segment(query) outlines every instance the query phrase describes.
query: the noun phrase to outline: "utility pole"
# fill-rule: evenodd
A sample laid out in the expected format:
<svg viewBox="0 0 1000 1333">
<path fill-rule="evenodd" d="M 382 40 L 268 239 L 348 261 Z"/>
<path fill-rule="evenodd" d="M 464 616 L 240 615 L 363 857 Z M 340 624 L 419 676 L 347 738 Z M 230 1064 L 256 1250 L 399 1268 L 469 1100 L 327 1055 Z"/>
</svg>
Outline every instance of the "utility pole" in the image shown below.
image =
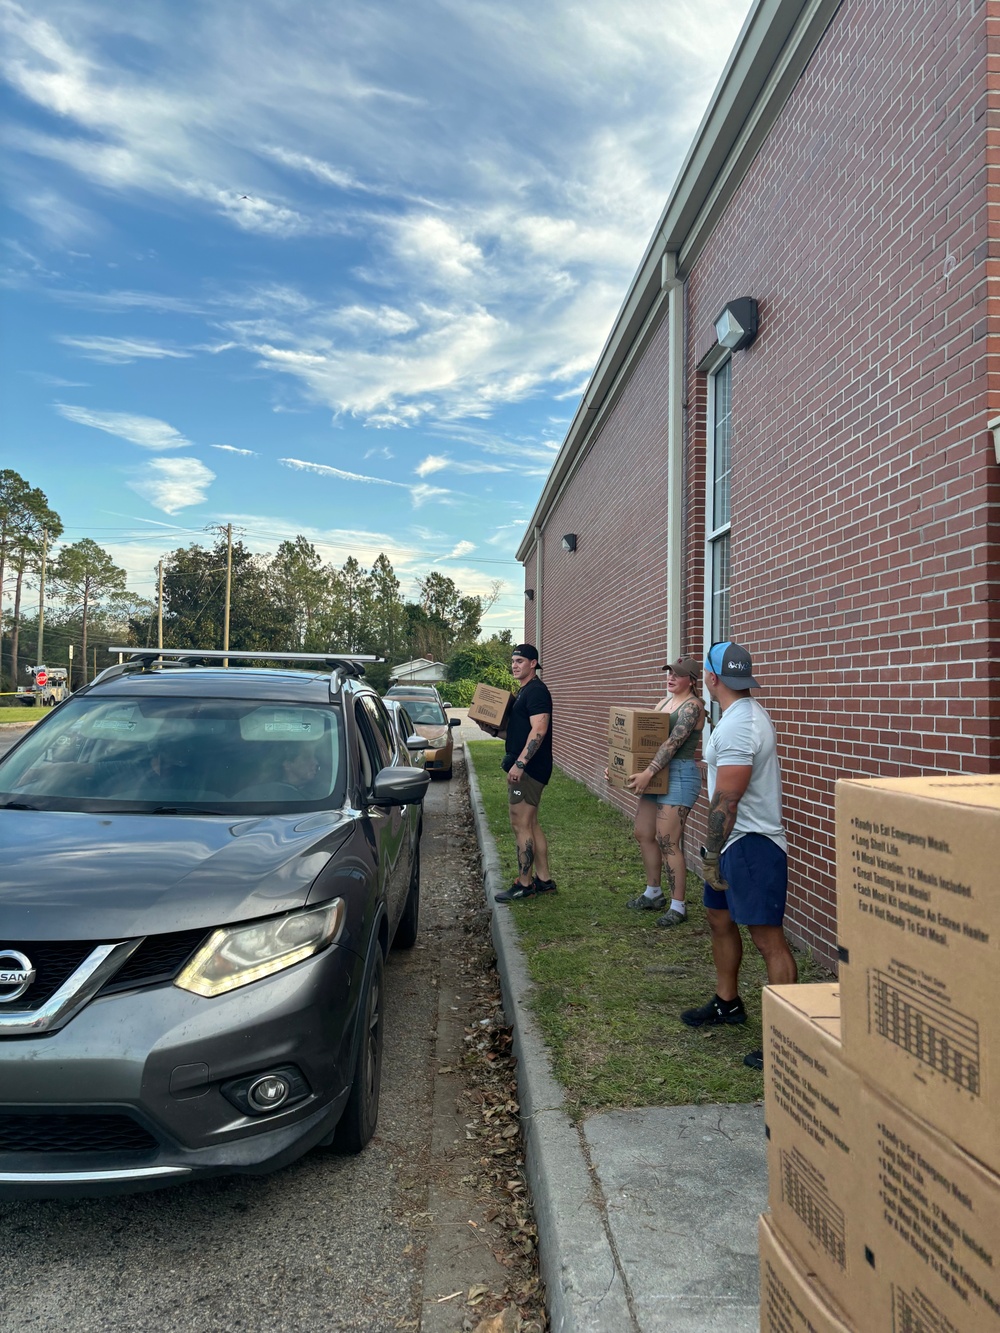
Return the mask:
<svg viewBox="0 0 1000 1333">
<path fill-rule="evenodd" d="M 36 664 L 41 665 L 44 661 L 43 655 L 44 641 L 44 613 L 45 585 L 47 550 L 47 529 L 43 529 L 43 537 L 39 600 L 39 614 L 36 653 Z"/>
<path fill-rule="evenodd" d="M 228 651 L 229 647 L 230 619 L 231 592 L 232 554 L 232 526 L 230 522 L 227 526 L 227 554 L 224 615 L 224 638 L 223 649 Z M 223 666 L 228 668 L 228 658 L 223 658 Z"/>
<path fill-rule="evenodd" d="M 161 558 L 158 565 L 158 640 L 157 647 L 162 650 L 163 646 L 163 562 Z"/>
</svg>

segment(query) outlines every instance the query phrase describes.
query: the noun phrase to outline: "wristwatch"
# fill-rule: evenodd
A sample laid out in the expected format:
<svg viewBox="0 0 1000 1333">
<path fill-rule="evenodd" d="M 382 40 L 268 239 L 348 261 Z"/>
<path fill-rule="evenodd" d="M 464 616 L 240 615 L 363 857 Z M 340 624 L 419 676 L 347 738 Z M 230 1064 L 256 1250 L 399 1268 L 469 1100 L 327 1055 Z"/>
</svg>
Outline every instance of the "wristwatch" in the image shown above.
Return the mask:
<svg viewBox="0 0 1000 1333">
<path fill-rule="evenodd" d="M 718 860 L 720 854 L 717 852 L 711 852 L 706 846 L 702 845 L 700 849 L 700 855 L 703 860 Z"/>
<path fill-rule="evenodd" d="M 520 770 L 524 770 L 525 766 L 524 762 L 519 759 L 515 761 L 514 766 L 515 767 Z"/>
</svg>

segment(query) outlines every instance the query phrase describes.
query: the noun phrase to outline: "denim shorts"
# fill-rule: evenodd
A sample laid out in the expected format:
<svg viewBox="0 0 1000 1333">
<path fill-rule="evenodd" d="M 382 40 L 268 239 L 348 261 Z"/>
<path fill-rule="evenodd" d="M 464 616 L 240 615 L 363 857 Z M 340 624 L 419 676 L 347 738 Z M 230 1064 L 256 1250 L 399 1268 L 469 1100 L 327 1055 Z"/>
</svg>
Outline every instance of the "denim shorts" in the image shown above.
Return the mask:
<svg viewBox="0 0 1000 1333">
<path fill-rule="evenodd" d="M 739 838 L 719 859 L 722 874 L 729 887 L 724 894 L 704 884 L 703 902 L 706 908 L 728 910 L 735 924 L 749 926 L 777 926 L 783 923 L 787 893 L 787 857 L 785 851 L 771 839 L 762 834 L 748 833 Z"/>
<path fill-rule="evenodd" d="M 669 776 L 668 789 L 666 793 L 653 796 L 648 794 L 643 798 L 653 800 L 659 805 L 684 807 L 689 809 L 694 806 L 701 789 L 701 777 L 699 764 L 696 760 L 688 759 L 679 760 L 675 759 L 668 764 Z"/>
</svg>

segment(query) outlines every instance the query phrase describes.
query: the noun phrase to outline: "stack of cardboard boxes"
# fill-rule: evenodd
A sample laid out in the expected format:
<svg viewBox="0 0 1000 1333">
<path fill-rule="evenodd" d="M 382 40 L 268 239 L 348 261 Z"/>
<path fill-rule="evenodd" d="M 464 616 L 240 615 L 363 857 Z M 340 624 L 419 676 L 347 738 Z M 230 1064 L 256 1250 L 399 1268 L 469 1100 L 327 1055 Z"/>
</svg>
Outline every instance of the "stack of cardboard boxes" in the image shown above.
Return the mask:
<svg viewBox="0 0 1000 1333">
<path fill-rule="evenodd" d="M 624 789 L 628 778 L 644 770 L 669 735 L 669 715 L 662 712 L 612 705 L 609 716 L 608 757 L 608 772 L 611 785 Z M 669 772 L 665 767 L 652 780 L 645 790 L 651 795 L 664 793 L 668 790 Z"/>
<path fill-rule="evenodd" d="M 765 1098 L 770 1213 L 760 1219 L 761 1327 L 764 1333 L 969 1333 L 1000 1329 L 1000 776 L 841 781 L 837 789 L 837 864 L 840 979 L 836 985 L 770 987 L 764 991 Z"/>
</svg>

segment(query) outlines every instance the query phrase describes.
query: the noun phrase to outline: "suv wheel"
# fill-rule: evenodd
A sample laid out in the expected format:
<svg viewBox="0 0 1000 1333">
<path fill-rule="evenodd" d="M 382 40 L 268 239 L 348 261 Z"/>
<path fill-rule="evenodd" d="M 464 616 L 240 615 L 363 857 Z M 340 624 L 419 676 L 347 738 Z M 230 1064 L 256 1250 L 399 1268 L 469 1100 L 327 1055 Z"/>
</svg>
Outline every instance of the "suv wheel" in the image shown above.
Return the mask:
<svg viewBox="0 0 1000 1333">
<path fill-rule="evenodd" d="M 362 1007 L 361 1029 L 351 1090 L 335 1136 L 335 1146 L 346 1153 L 359 1153 L 374 1135 L 378 1117 L 383 1047 L 383 1017 L 382 1013 L 384 964 L 381 948 L 376 947 L 375 959 Z"/>
</svg>

